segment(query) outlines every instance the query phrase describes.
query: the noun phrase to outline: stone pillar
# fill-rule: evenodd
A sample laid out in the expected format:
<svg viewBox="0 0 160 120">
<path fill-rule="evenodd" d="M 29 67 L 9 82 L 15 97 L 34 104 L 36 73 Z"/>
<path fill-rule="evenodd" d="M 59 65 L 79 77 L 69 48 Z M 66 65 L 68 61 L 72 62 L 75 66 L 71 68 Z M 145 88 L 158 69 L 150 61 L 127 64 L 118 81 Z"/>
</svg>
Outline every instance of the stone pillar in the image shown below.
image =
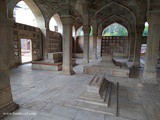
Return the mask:
<svg viewBox="0 0 160 120">
<path fill-rule="evenodd" d="M 98 34 L 93 34 L 93 52 L 92 56 L 93 60 L 97 60 L 97 38 Z"/>
<path fill-rule="evenodd" d="M 130 51 L 130 47 L 131 37 L 131 33 L 129 33 L 128 36 L 127 49 L 127 55 L 129 59 Z"/>
<path fill-rule="evenodd" d="M 148 16 L 149 30 L 147 42 L 147 47 L 146 56 L 145 65 L 144 69 L 142 82 L 144 83 L 157 84 L 157 66 L 158 52 L 159 48 L 160 32 L 160 14 L 153 13 L 149 13 Z"/>
<path fill-rule="evenodd" d="M 84 38 L 84 44 L 83 55 L 83 59 L 84 63 L 89 63 L 89 45 L 90 31 L 90 26 L 83 26 Z"/>
<path fill-rule="evenodd" d="M 64 16 L 61 16 L 61 18 L 63 26 L 63 63 L 62 68 L 64 76 L 65 75 L 71 75 L 75 73 L 73 70 L 72 61 L 72 45 L 73 47 L 72 43 L 73 45 L 72 38 L 72 28 L 74 20 L 74 18 L 72 16 L 68 15 Z"/>
<path fill-rule="evenodd" d="M 73 34 L 74 42 L 74 53 L 76 54 L 77 47 L 76 49 L 77 46 L 76 45 L 77 34 L 76 30 L 77 31 L 76 29 L 74 36 Z"/>
<path fill-rule="evenodd" d="M 144 25 L 138 25 L 136 26 L 137 38 L 135 48 L 135 54 L 134 63 L 134 67 L 140 67 L 140 63 L 141 53 L 141 46 L 142 36 L 144 29 Z"/>
<path fill-rule="evenodd" d="M 135 35 L 136 33 L 135 32 L 131 32 L 131 37 L 130 35 L 131 40 L 130 41 L 130 45 L 129 56 L 129 60 L 127 61 L 132 62 L 133 62 L 135 53 Z"/>
<path fill-rule="evenodd" d="M 5 114 L 6 113 L 11 112 L 17 108 L 17 106 L 13 101 L 12 96 L 10 83 L 9 66 L 9 51 L 7 37 L 7 29 L 6 8 L 6 2 L 5 0 L 1 0 L 0 3 L 0 118 L 4 116 Z M 10 32 L 9 30 L 8 32 Z"/>
<path fill-rule="evenodd" d="M 16 66 L 15 64 L 14 55 L 14 47 L 13 34 L 13 30 L 14 22 L 16 21 L 12 20 L 8 20 L 7 23 L 7 28 L 9 32 L 8 33 L 8 37 L 7 35 L 8 39 L 8 47 L 10 48 L 9 51 L 9 67 L 12 68 Z"/>
<path fill-rule="evenodd" d="M 99 53 L 98 54 L 99 56 L 97 57 L 101 57 L 101 50 L 102 44 L 101 46 L 102 38 L 103 26 L 101 24 L 98 28 L 98 38 L 100 41 L 100 45 L 98 47 L 99 51 L 98 49 Z"/>
<path fill-rule="evenodd" d="M 48 47 L 49 43 L 48 39 L 49 35 L 48 32 L 50 31 L 49 28 L 49 20 L 51 19 L 46 19 L 45 28 L 41 29 L 41 30 L 43 34 L 43 42 L 42 40 L 43 44 L 43 59 L 46 60 L 47 60 L 48 56 L 47 58 L 48 51 Z"/>
</svg>

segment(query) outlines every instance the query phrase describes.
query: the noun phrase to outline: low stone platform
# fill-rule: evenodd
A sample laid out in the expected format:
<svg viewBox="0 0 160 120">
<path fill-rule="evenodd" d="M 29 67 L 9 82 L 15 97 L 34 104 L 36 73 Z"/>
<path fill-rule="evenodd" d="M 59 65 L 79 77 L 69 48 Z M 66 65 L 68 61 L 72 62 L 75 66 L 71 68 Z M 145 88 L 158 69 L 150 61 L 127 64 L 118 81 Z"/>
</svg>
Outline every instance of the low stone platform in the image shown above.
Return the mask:
<svg viewBox="0 0 160 120">
<path fill-rule="evenodd" d="M 128 79 L 130 72 L 131 71 L 127 68 L 121 68 L 117 66 L 116 66 L 112 63 L 99 63 L 99 64 L 91 66 L 84 66 L 84 71 L 82 71 L 86 74 L 94 74 L 98 72 L 105 73 L 106 72 L 110 72 L 108 73 L 112 76 L 119 77 L 127 77 Z"/>
<path fill-rule="evenodd" d="M 62 69 L 62 62 L 56 63 L 52 62 L 54 63 L 43 61 L 32 61 L 32 69 L 35 70 L 43 70 L 56 71 L 61 71 Z M 76 59 L 72 59 L 72 62 L 74 66 L 76 63 Z"/>
<path fill-rule="evenodd" d="M 123 68 L 128 69 L 129 67 L 126 61 L 124 61 L 113 58 L 112 60 L 113 64 L 120 67 L 121 68 Z"/>
<path fill-rule="evenodd" d="M 54 63 L 62 62 L 63 54 L 62 52 L 56 52 L 52 53 L 48 53 L 47 55 L 47 59 L 44 61 Z"/>
<path fill-rule="evenodd" d="M 57 71 L 61 71 L 62 69 L 62 62 L 58 63 L 52 63 L 44 61 L 36 61 L 32 62 L 32 69 L 35 70 L 44 70 Z"/>
<path fill-rule="evenodd" d="M 105 74 L 98 73 L 96 74 L 95 74 L 90 83 L 86 86 L 86 90 L 83 94 L 77 101 L 78 103 L 74 105 L 73 105 L 69 107 L 74 107 L 80 109 L 96 112 L 109 115 L 117 116 L 118 114 L 118 84 L 119 83 L 115 84 L 109 81 L 105 78 Z"/>
</svg>

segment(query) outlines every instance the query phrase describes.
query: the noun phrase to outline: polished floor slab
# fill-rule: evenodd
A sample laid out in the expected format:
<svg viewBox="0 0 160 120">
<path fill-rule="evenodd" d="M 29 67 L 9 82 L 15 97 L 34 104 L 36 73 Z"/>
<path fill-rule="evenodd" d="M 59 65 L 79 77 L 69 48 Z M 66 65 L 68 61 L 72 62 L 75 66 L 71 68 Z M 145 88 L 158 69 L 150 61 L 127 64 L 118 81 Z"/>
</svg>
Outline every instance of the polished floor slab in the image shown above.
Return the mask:
<svg viewBox="0 0 160 120">
<path fill-rule="evenodd" d="M 146 85 L 148 84 L 143 85 L 138 78 L 121 78 L 117 77 L 107 76 L 107 80 L 108 79 L 114 82 L 120 82 L 119 89 L 119 109 L 117 117 L 111 116 L 89 111 L 75 108 L 66 105 L 73 105 L 77 104 L 77 99 L 82 95 L 86 88 L 86 86 L 90 81 L 94 75 L 83 74 L 83 68 L 84 64 L 81 64 L 82 60 L 77 60 L 78 65 L 74 67 L 75 75 L 71 76 L 67 76 L 59 75 L 58 72 L 48 71 L 32 70 L 30 64 L 21 66 L 17 69 L 11 70 L 11 83 L 13 98 L 16 103 L 20 105 L 20 109 L 14 112 L 14 114 L 19 113 L 19 115 L 9 115 L 2 120 L 160 120 L 160 85 Z M 92 60 L 90 64 L 94 64 Z"/>
</svg>

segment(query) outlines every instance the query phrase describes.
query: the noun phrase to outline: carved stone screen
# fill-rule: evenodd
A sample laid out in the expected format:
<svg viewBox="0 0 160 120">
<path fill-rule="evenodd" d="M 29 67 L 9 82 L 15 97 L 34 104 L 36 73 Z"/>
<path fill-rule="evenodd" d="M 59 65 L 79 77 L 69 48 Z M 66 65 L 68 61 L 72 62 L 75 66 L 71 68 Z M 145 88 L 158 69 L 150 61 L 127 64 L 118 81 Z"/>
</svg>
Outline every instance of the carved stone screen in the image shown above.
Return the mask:
<svg viewBox="0 0 160 120">
<path fill-rule="evenodd" d="M 63 51 L 62 50 L 62 38 L 61 34 L 56 32 L 50 31 L 48 31 L 47 35 L 48 33 L 48 40 L 47 38 L 48 42 L 48 46 L 47 44 L 48 48 L 47 46 L 48 50 L 48 53 L 59 52 Z"/>
<path fill-rule="evenodd" d="M 114 36 L 104 36 L 103 38 L 102 36 L 101 47 L 101 57 L 103 54 L 107 54 L 120 53 L 127 54 L 127 47 L 128 41 L 128 37 Z"/>
<path fill-rule="evenodd" d="M 14 53 L 15 65 L 19 65 L 21 62 L 21 45 L 20 40 L 24 38 L 30 39 L 32 42 L 32 60 L 38 60 L 42 58 L 42 36 L 41 36 L 42 34 L 40 29 L 35 27 L 30 26 L 18 23 L 14 23 L 13 32 L 13 39 L 14 49 Z"/>
</svg>

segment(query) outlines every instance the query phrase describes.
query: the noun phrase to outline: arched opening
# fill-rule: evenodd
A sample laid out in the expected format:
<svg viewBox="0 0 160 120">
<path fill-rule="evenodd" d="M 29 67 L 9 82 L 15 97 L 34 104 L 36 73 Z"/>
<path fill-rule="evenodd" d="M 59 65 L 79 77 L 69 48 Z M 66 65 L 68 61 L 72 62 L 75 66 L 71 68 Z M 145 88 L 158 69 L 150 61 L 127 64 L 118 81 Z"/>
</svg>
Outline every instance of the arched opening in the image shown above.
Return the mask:
<svg viewBox="0 0 160 120">
<path fill-rule="evenodd" d="M 19 24 L 19 23 L 24 25 L 34 26 L 32 27 L 37 27 L 37 23 L 35 15 L 33 13 L 26 3 L 23 1 L 19 1 L 21 2 L 18 2 L 14 8 L 13 13 L 13 17 L 15 20 L 15 22 Z M 19 36 L 20 38 L 19 42 L 20 46 L 20 50 L 19 52 L 21 60 L 20 63 L 27 63 L 32 61 L 32 55 L 33 57 L 32 48 L 32 39 L 29 38 L 31 37 L 25 36 L 25 37 L 21 35 L 22 36 Z M 13 45 L 16 46 L 15 49 L 18 48 L 18 45 Z M 27 26 L 26 27 L 24 30 L 27 29 Z M 15 54 L 18 53 L 17 51 Z"/>
<path fill-rule="evenodd" d="M 83 54 L 84 44 L 84 35 L 83 26 L 82 26 L 78 28 L 76 32 L 77 37 L 76 38 L 76 43 L 75 47 L 76 45 L 76 51 L 75 49 L 77 56 L 75 57 L 80 58 L 82 58 Z M 91 25 L 90 34 L 90 42 L 89 40 L 90 45 L 89 43 L 90 50 L 92 50 L 93 42 L 93 36 L 92 38 L 93 34 L 93 28 Z"/>
<path fill-rule="evenodd" d="M 145 22 L 145 27 L 142 35 L 143 37 L 141 48 L 141 63 L 144 64 L 145 62 L 145 58 L 147 45 L 147 41 L 148 31 L 149 26 L 148 22 Z"/>
<path fill-rule="evenodd" d="M 49 29 L 52 31 L 58 32 L 62 34 L 63 30 L 63 28 L 61 20 L 59 15 L 57 14 L 55 14 L 50 20 L 49 25 Z"/>
<path fill-rule="evenodd" d="M 115 22 L 108 26 L 103 30 L 102 34 L 103 38 L 102 36 L 101 47 L 101 56 L 105 54 L 107 54 L 113 57 L 120 57 L 125 58 L 123 57 L 127 58 L 127 57 L 128 48 L 127 50 L 128 45 L 128 31 L 124 26 L 120 24 Z"/>
<path fill-rule="evenodd" d="M 32 11 L 31 10 L 24 1 L 20 1 L 15 7 L 13 11 L 13 16 L 15 20 L 15 22 L 28 25 L 32 26 L 37 27 L 37 23 L 36 18 Z"/>
<path fill-rule="evenodd" d="M 145 22 L 145 28 L 143 32 L 143 36 L 148 36 L 148 30 L 149 26 L 148 22 Z"/>
<path fill-rule="evenodd" d="M 82 27 L 81 25 L 80 29 L 79 27 L 77 31 L 77 36 L 83 36 L 84 34 Z"/>
<path fill-rule="evenodd" d="M 128 32 L 126 28 L 122 25 L 118 23 L 114 23 L 110 25 L 105 28 L 102 33 L 102 36 L 128 36 Z"/>
<path fill-rule="evenodd" d="M 79 29 L 78 27 L 77 34 L 77 36 L 84 36 L 83 27 L 82 25 Z M 91 26 L 90 32 L 90 36 L 93 36 L 93 27 Z"/>
<path fill-rule="evenodd" d="M 75 37 L 76 35 L 75 25 L 74 27 L 73 25 L 72 30 L 72 36 Z"/>
</svg>

